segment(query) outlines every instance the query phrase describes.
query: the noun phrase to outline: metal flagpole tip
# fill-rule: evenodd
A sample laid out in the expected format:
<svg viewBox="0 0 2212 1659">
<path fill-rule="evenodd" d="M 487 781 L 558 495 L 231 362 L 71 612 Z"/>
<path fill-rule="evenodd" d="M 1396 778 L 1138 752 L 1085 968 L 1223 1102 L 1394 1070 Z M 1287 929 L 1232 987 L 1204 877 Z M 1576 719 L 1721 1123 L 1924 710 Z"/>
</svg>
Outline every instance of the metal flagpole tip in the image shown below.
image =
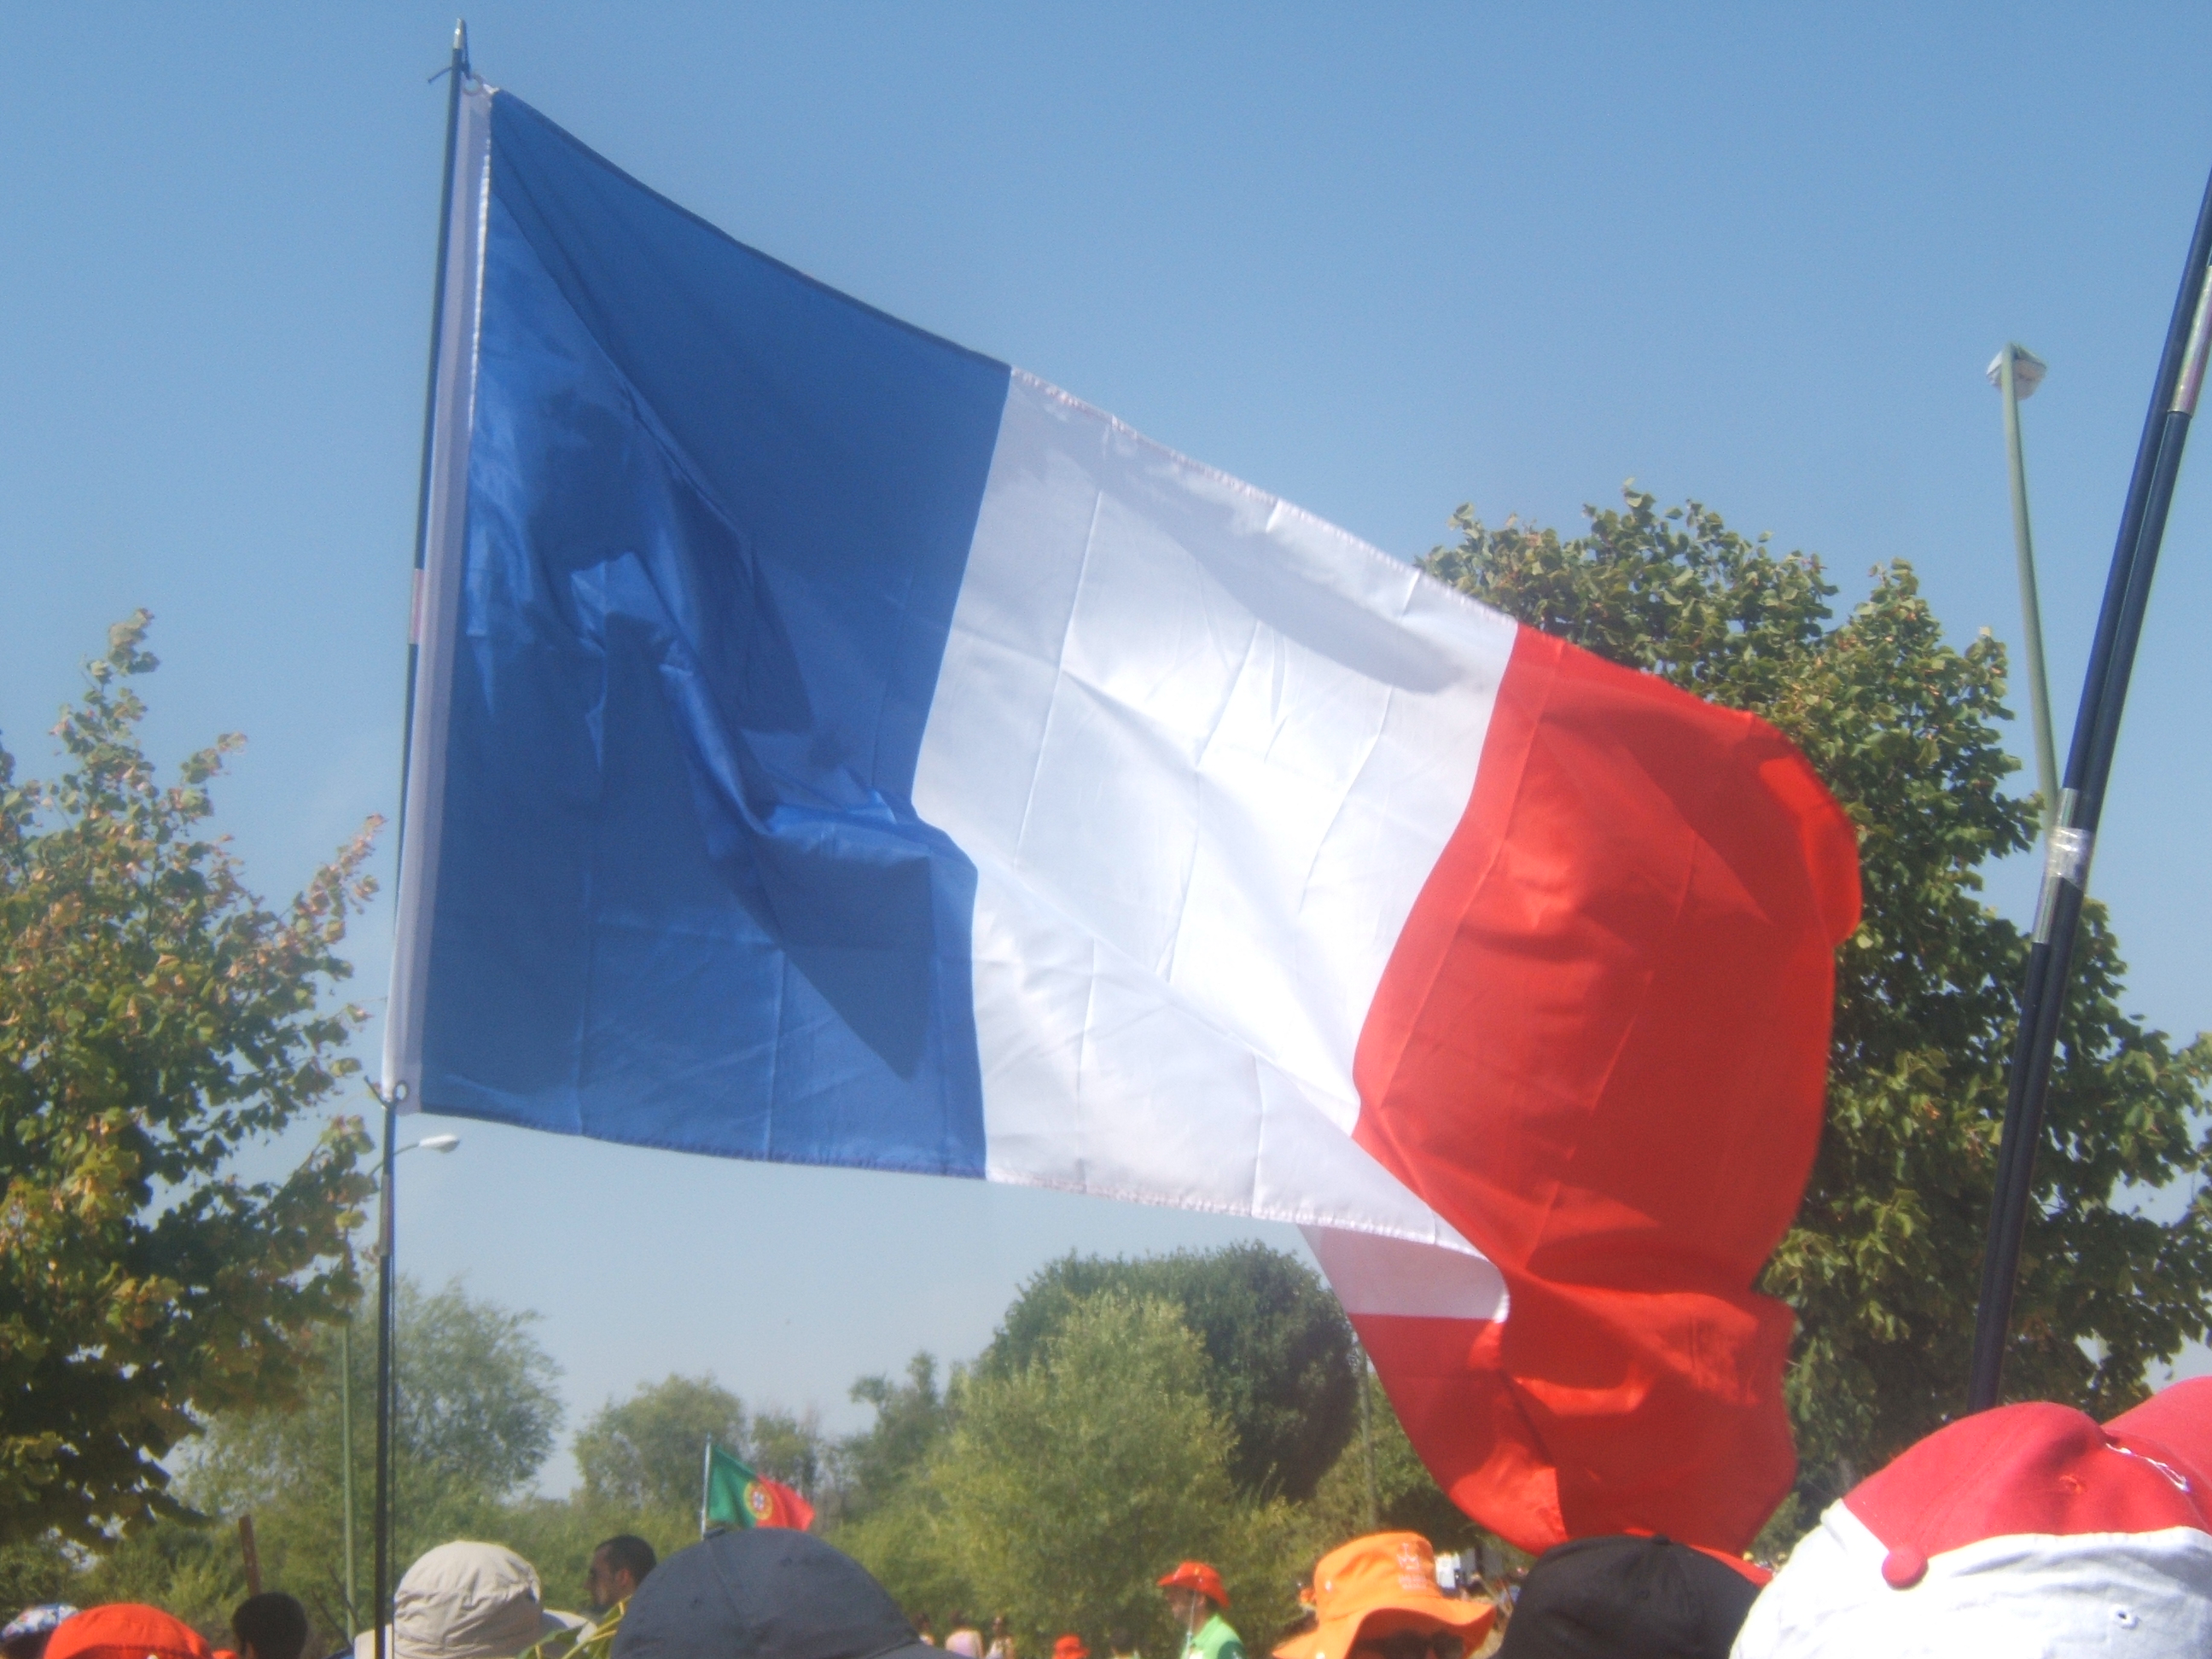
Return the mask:
<svg viewBox="0 0 2212 1659">
<path fill-rule="evenodd" d="M 2013 355 L 2016 396 L 2023 401 L 2031 396 L 2047 374 L 2047 363 L 2015 343 L 2008 348 Z M 1993 387 L 2002 388 L 2004 352 L 2001 351 L 1991 362 L 1985 371 L 1986 378 Z"/>
</svg>

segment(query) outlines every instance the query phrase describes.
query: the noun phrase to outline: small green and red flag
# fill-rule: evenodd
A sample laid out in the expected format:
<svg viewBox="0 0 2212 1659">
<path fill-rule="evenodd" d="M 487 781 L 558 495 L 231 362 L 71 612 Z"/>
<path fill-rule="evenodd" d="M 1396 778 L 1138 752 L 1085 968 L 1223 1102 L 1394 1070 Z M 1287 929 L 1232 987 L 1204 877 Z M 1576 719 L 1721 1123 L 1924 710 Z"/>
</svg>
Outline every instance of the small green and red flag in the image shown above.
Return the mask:
<svg viewBox="0 0 2212 1659">
<path fill-rule="evenodd" d="M 778 1527 L 798 1530 L 808 1529 L 814 1517 L 814 1509 L 799 1492 L 785 1484 L 761 1475 L 735 1456 L 709 1442 L 706 1449 L 702 1523 L 702 1534 L 714 1527 Z"/>
</svg>

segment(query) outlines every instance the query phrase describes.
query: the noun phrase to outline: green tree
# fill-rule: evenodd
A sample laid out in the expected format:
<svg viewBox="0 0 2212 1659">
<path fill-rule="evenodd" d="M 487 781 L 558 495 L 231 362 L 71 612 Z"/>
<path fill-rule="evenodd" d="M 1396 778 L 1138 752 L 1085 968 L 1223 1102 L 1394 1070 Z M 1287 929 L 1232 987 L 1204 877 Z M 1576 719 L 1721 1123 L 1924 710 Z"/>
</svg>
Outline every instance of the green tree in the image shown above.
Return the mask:
<svg viewBox="0 0 2212 1659">
<path fill-rule="evenodd" d="M 304 1333 L 335 1317 L 357 1291 L 340 1246 L 369 1187 L 356 1162 L 367 1145 L 357 1120 L 337 1119 L 301 1165 L 281 1182 L 246 1182 L 229 1169 L 240 1147 L 276 1134 L 330 1098 L 356 1063 L 340 1054 L 362 1012 L 324 999 L 350 971 L 337 953 L 349 912 L 373 890 L 362 872 L 374 821 L 281 913 L 264 908 L 221 840 L 207 834 L 208 784 L 241 740 L 229 736 L 185 760 L 173 784 L 161 786 L 137 741 L 143 706 L 130 682 L 155 668 L 143 611 L 115 628 L 82 696 L 56 726 L 65 764 L 52 781 L 15 781 L 14 757 L 0 750 L 0 1544 L 58 1532 L 83 1544 L 175 1509 L 161 1462 L 204 1417 L 250 1402 L 298 1397 Z"/>
<path fill-rule="evenodd" d="M 820 1429 L 817 1414 L 810 1409 L 800 1413 L 772 1407 L 756 1412 L 744 1446 L 748 1462 L 757 1473 L 787 1484 L 812 1500 L 827 1498 L 826 1484 L 830 1473 L 830 1449 Z"/>
<path fill-rule="evenodd" d="M 934 1358 L 925 1352 L 912 1356 L 903 1381 L 883 1374 L 860 1378 L 851 1387 L 850 1398 L 874 1407 L 875 1419 L 868 1429 L 847 1437 L 836 1449 L 839 1481 L 828 1530 L 832 1541 L 866 1565 L 909 1613 L 945 1621 L 958 1610 L 977 1605 L 976 1594 L 953 1556 L 944 1522 L 944 1504 L 930 1477 L 934 1461 L 948 1440 L 957 1415 L 953 1396 L 964 1389 L 964 1377 L 956 1371 L 951 1386 L 940 1390 Z"/>
<path fill-rule="evenodd" d="M 1287 1609 L 1297 1518 L 1287 1503 L 1240 1495 L 1230 1474 L 1230 1425 L 1215 1404 L 1206 1350 L 1170 1299 L 1133 1297 L 1115 1287 L 1077 1299 L 1026 1365 L 973 1378 L 964 1391 L 959 1420 L 932 1469 L 951 1555 L 987 1606 L 1006 1613 L 1024 1647 L 1044 1649 L 1059 1631 L 1131 1630 L 1152 1653 L 1173 1651 L 1167 1612 L 1153 1580 L 1182 1557 L 1214 1560 L 1256 1636 L 1270 1636 Z"/>
<path fill-rule="evenodd" d="M 709 1376 L 693 1378 L 672 1374 L 660 1382 L 642 1386 L 622 1403 L 610 1401 L 578 1432 L 574 1450 L 589 1502 L 641 1511 L 666 1510 L 697 1515 L 702 1495 L 703 1448 L 709 1437 L 731 1452 L 742 1454 L 748 1446 L 748 1421 L 742 1401 Z"/>
<path fill-rule="evenodd" d="M 79 1588 L 92 1597 L 154 1602 L 215 1633 L 246 1590 L 234 1523 L 250 1512 L 267 1588 L 297 1595 L 329 1650 L 351 1636 L 345 1610 L 345 1529 L 337 1328 L 318 1328 L 307 1341 L 303 1395 L 287 1404 L 226 1412 L 209 1424 L 181 1466 L 176 1488 L 198 1516 L 163 1521 L 112 1546 Z M 548 1595 L 574 1588 L 585 1563 L 560 1553 L 589 1547 L 559 1534 L 562 1519 L 521 1493 L 551 1451 L 562 1411 L 553 1385 L 560 1371 L 533 1334 L 535 1319 L 447 1285 L 428 1295 L 410 1279 L 400 1279 L 394 1358 L 399 1388 L 392 1455 L 398 1568 L 450 1537 L 489 1537 L 546 1565 Z M 365 1298 L 354 1312 L 354 1523 L 360 1618 L 367 1620 L 376 1445 L 376 1317 Z"/>
<path fill-rule="evenodd" d="M 939 1389 L 935 1358 L 925 1351 L 911 1357 L 903 1382 L 880 1374 L 856 1380 L 849 1393 L 853 1401 L 872 1407 L 877 1415 L 870 1428 L 847 1438 L 839 1449 L 843 1513 L 856 1519 L 888 1504 L 927 1467 L 929 1460 L 952 1425 L 953 1412 L 948 1395 Z"/>
<path fill-rule="evenodd" d="M 1355 1433 L 1322 1479 L 1302 1514 L 1308 1561 L 1348 1539 L 1373 1531 L 1412 1531 L 1425 1536 L 1437 1550 L 1460 1549 L 1483 1543 L 1503 1548 L 1493 1535 L 1477 1527 L 1442 1491 L 1420 1460 L 1381 1385 L 1368 1375 L 1365 1428 Z"/>
<path fill-rule="evenodd" d="M 519 1496 L 551 1453 L 563 1410 L 555 1389 L 559 1370 L 532 1333 L 537 1316 L 468 1296 L 457 1282 L 427 1295 L 404 1277 L 397 1289 L 393 1508 L 398 1568 L 433 1545 L 459 1535 L 508 1541 L 530 1510 Z M 266 1583 L 298 1596 L 333 1645 L 345 1638 L 341 1386 L 337 1328 L 325 1326 L 311 1335 L 304 1398 L 289 1405 L 224 1413 L 210 1424 L 179 1474 L 179 1493 L 214 1524 L 167 1522 L 110 1553 L 103 1568 L 118 1589 L 159 1589 L 131 1599 L 154 1599 L 186 1616 L 219 1619 L 244 1591 L 232 1525 L 241 1513 L 253 1513 Z M 365 1302 L 354 1313 L 351 1389 L 359 1614 L 365 1622 L 373 1535 L 375 1342 L 373 1306 Z"/>
<path fill-rule="evenodd" d="M 1232 1431 L 1230 1476 L 1242 1492 L 1305 1499 L 1352 1435 L 1357 1411 L 1353 1334 L 1336 1300 L 1311 1269 L 1294 1257 L 1253 1241 L 1207 1252 L 1182 1252 L 1133 1261 L 1069 1256 L 1048 1265 L 1028 1282 L 977 1367 L 980 1376 L 1003 1378 L 1030 1364 L 1077 1306 L 1105 1289 L 1170 1300 L 1200 1340 L 1211 1364 L 1206 1373 L 1212 1402 Z"/>
<path fill-rule="evenodd" d="M 1798 1219 L 1768 1267 L 1764 1286 L 1795 1307 L 1801 1324 L 1787 1386 L 1801 1451 L 1800 1518 L 1964 1407 L 1972 1324 L 2027 939 L 1980 898 L 1984 865 L 2033 845 L 2039 804 L 2000 787 L 2018 764 L 2001 747 L 2005 653 L 1985 633 L 1960 651 L 1947 642 L 1907 564 L 1876 568 L 1867 599 L 1837 623 L 1820 562 L 1741 537 L 1697 502 L 1664 512 L 1632 486 L 1620 511 L 1591 511 L 1589 533 L 1575 539 L 1512 522 L 1492 531 L 1462 508 L 1459 542 L 1431 556 L 1430 571 L 1507 614 L 1720 703 L 1756 712 L 1795 739 L 1858 827 L 1864 898 L 1863 925 L 1840 951 L 1826 1133 Z M 2087 907 L 2036 1176 L 2005 1382 L 2011 1397 L 2058 1400 L 2103 1417 L 2142 1397 L 2148 1370 L 2212 1326 L 2212 1201 L 2200 1194 L 2165 1222 L 2143 1212 L 2135 1195 L 2200 1178 L 2212 1151 L 2194 1132 L 2212 1068 L 2212 1042 L 2176 1047 L 2120 1010 L 2124 968 L 2103 906 Z"/>
</svg>

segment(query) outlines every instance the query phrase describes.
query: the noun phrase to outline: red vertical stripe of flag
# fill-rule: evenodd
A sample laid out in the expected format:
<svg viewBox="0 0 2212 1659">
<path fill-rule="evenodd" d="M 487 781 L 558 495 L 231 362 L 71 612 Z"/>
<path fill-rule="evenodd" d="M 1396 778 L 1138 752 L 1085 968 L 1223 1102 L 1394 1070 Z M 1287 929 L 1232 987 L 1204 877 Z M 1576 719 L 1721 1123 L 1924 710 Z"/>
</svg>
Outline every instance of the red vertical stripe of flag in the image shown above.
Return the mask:
<svg viewBox="0 0 2212 1659">
<path fill-rule="evenodd" d="M 1497 1265 L 1510 1292 L 1507 1316 L 1497 1323 L 1368 1315 L 1358 1322 L 1417 1449 L 1460 1505 L 1525 1548 L 1603 1532 L 1653 1531 L 1728 1552 L 1743 1548 L 1787 1488 L 1796 1463 L 1779 1386 L 1793 1319 L 1753 1283 L 1794 1215 L 1814 1154 L 1822 1115 L 1836 945 L 1856 927 L 1859 896 L 1854 830 L 1801 756 L 1772 728 L 1524 628 L 1502 686 L 1471 802 L 1396 945 L 1358 1046 L 1358 1140 Z"/>
</svg>

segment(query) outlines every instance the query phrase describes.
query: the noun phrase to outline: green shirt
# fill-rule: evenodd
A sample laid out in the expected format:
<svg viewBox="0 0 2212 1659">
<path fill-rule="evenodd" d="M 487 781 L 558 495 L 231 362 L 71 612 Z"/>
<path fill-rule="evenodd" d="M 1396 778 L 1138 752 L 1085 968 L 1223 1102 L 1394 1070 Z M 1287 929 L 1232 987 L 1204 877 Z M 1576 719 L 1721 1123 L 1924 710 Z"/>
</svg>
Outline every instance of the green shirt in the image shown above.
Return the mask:
<svg viewBox="0 0 2212 1659">
<path fill-rule="evenodd" d="M 1246 1659 L 1246 1652 L 1241 1638 L 1219 1612 L 1216 1610 L 1204 1625 L 1188 1637 L 1182 1653 L 1182 1659 Z"/>
</svg>

